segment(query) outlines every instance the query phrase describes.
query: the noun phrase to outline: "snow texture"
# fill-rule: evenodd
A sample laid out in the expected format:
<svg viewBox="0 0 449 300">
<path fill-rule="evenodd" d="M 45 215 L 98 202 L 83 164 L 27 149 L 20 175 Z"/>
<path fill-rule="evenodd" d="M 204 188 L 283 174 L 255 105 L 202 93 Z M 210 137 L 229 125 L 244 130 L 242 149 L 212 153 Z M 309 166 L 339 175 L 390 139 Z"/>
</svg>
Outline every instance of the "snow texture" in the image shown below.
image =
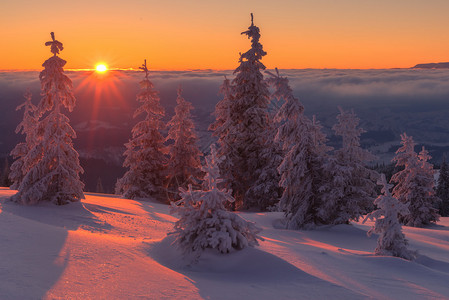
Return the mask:
<svg viewBox="0 0 449 300">
<path fill-rule="evenodd" d="M 187 265 L 180 250 L 172 245 L 174 237 L 166 235 L 178 219 L 169 214 L 169 207 L 158 202 L 121 199 L 112 195 L 86 194 L 86 199 L 61 207 L 41 203 L 36 206 L 21 206 L 6 200 L 14 194 L 14 190 L 0 188 L 0 255 L 5 258 L 0 261 L 0 290 L 2 299 L 212 299 L 237 299 L 445 299 L 449 297 L 449 260 L 447 254 L 449 247 L 449 218 L 441 218 L 437 225 L 426 228 L 403 227 L 410 249 L 418 249 L 420 254 L 412 261 L 390 256 L 373 255 L 377 238 L 367 238 L 366 233 L 374 222 L 346 224 L 306 231 L 293 231 L 274 228 L 277 219 L 283 217 L 281 212 L 250 213 L 240 211 L 239 216 L 256 223 L 262 229 L 260 245 L 223 255 L 214 249 L 205 249 L 197 264 Z"/>
</svg>

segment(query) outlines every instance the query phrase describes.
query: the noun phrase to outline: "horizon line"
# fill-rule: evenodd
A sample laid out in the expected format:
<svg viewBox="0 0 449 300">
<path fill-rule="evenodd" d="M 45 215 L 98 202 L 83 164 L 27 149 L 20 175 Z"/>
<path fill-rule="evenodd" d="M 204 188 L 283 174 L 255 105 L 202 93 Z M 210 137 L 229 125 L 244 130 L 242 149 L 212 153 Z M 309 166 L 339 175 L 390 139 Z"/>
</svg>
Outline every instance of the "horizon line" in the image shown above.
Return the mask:
<svg viewBox="0 0 449 300">
<path fill-rule="evenodd" d="M 411 67 L 400 67 L 378 68 L 315 68 L 311 67 L 303 68 L 277 68 L 279 70 L 397 70 L 420 69 L 442 69 L 440 68 L 418 68 L 413 66 Z M 236 69 L 215 69 L 211 68 L 197 69 L 149 69 L 150 72 L 178 72 L 182 71 L 185 72 L 201 72 L 208 71 L 212 72 L 223 71 L 233 71 Z M 38 72 L 44 69 L 0 69 L 0 72 L 4 73 L 7 72 Z M 97 70 L 93 68 L 68 68 L 63 71 L 74 72 L 94 72 Z M 138 68 L 111 68 L 106 71 L 130 71 L 135 72 L 142 71 Z M 276 68 L 267 68 L 264 70 L 275 70 Z"/>
</svg>

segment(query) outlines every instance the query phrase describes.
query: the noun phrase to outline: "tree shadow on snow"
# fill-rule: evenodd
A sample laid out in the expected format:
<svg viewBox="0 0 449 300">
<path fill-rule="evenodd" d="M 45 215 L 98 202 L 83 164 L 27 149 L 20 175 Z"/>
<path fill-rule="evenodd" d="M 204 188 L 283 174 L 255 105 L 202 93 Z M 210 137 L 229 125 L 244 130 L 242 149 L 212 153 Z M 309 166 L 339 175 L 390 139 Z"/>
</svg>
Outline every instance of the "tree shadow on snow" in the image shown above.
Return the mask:
<svg viewBox="0 0 449 300">
<path fill-rule="evenodd" d="M 134 200 L 139 203 L 140 207 L 141 208 L 148 213 L 148 218 L 149 218 L 156 221 L 163 222 L 167 222 L 174 223 L 175 217 L 170 214 L 170 205 L 154 199 L 142 199 L 138 200 Z M 165 206 L 166 210 L 160 208 Z"/>
<path fill-rule="evenodd" d="M 326 247 L 324 246 L 328 245 L 332 247 L 349 249 L 359 251 L 365 251 L 372 252 L 375 247 L 376 247 L 377 235 L 370 237 L 367 236 L 367 231 L 352 224 L 343 224 L 330 226 L 318 226 L 310 230 L 289 230 L 279 226 L 279 223 L 276 223 L 272 226 L 278 230 L 273 231 L 271 230 L 262 231 L 261 235 L 271 241 L 276 243 L 277 241 L 282 244 L 286 243 L 294 247 L 299 244 L 313 245 Z"/>
<path fill-rule="evenodd" d="M 130 215 L 134 216 L 135 214 L 128 212 L 122 210 L 116 209 L 109 207 L 96 204 L 88 203 L 83 203 L 84 208 L 88 210 L 90 212 L 105 213 L 110 214 L 114 214 L 118 213 L 121 214 Z"/>
<path fill-rule="evenodd" d="M 449 263 L 442 261 L 430 258 L 430 257 L 423 255 L 418 255 L 418 257 L 413 261 L 415 262 L 431 269 L 436 270 L 442 272 L 449 273 Z"/>
<path fill-rule="evenodd" d="M 70 249 L 65 249 L 67 238 L 70 230 L 76 230 L 81 227 L 97 230 L 109 226 L 100 221 L 80 203 L 73 203 L 62 206 L 57 206 L 47 203 L 31 206 L 24 206 L 8 201 L 5 197 L 1 197 L 0 228 L 0 257 L 4 258 L 0 262 L 0 290 L 2 299 L 40 299 L 45 298 L 48 292 L 61 278 L 70 258 Z"/>
<path fill-rule="evenodd" d="M 112 227 L 107 223 L 98 219 L 88 208 L 92 204 L 84 204 L 81 202 L 75 202 L 65 205 L 59 206 L 49 203 L 45 203 L 29 206 L 20 205 L 6 200 L 3 204 L 3 210 L 8 213 L 24 218 L 45 224 L 63 228 L 69 230 L 75 230 L 81 227 L 81 228 L 92 231 L 102 231 L 111 229 Z"/>
<path fill-rule="evenodd" d="M 431 225 L 427 225 L 422 227 L 417 227 L 420 228 L 427 229 L 438 230 L 449 231 L 449 227 L 447 226 L 446 226 L 439 224 L 429 224 Z"/>
<path fill-rule="evenodd" d="M 221 254 L 212 249 L 207 249 L 202 255 L 197 263 L 189 264 L 178 249 L 173 245 L 174 237 L 168 236 L 160 242 L 149 244 L 147 254 L 162 265 L 185 275 L 198 289 L 201 296 L 206 299 L 265 299 L 288 298 L 319 299 L 330 298 L 359 299 L 365 296 L 311 275 L 280 258 L 274 255 L 255 248 L 250 247 L 227 254 Z"/>
</svg>

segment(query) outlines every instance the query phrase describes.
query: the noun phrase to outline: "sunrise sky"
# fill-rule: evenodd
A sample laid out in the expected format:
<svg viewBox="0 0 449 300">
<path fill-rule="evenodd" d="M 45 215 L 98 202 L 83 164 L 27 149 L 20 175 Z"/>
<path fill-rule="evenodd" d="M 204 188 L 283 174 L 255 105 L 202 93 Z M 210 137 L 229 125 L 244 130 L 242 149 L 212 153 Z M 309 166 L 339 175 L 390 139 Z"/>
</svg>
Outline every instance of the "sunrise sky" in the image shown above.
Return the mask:
<svg viewBox="0 0 449 300">
<path fill-rule="evenodd" d="M 50 32 L 54 31 L 57 39 L 63 42 L 65 48 L 60 56 L 68 61 L 66 68 L 93 68 L 98 62 L 104 62 L 111 68 L 137 68 L 146 57 L 151 69 L 175 70 L 190 69 L 234 69 L 238 63 L 238 53 L 248 50 L 249 43 L 245 36 L 240 35 L 250 24 L 250 13 L 254 12 L 255 24 L 261 28 L 261 42 L 268 54 L 263 61 L 268 68 L 381 68 L 410 67 L 418 63 L 449 61 L 449 0 L 379 0 L 375 1 L 359 0 L 301 0 L 255 1 L 229 0 L 225 1 L 201 0 L 179 1 L 128 0 L 124 1 L 112 0 L 103 1 L 89 0 L 51 1 L 1 0 L 0 5 L 0 69 L 41 69 L 42 62 L 52 54 L 43 44 L 50 39 Z"/>
</svg>

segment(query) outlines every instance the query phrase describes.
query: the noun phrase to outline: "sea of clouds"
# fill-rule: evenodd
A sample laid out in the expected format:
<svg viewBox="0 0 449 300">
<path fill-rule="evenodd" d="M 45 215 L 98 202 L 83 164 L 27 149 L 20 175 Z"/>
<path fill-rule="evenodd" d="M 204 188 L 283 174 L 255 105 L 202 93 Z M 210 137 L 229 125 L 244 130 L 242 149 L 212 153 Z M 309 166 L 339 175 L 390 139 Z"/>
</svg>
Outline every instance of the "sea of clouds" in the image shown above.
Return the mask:
<svg viewBox="0 0 449 300">
<path fill-rule="evenodd" d="M 304 104 L 306 113 L 310 116 L 315 115 L 322 124 L 333 146 L 338 147 L 339 140 L 332 136 L 331 128 L 336 121 L 339 106 L 345 109 L 353 109 L 360 118 L 362 127 L 368 132 L 364 134 L 362 141 L 365 147 L 369 148 L 379 156 L 381 160 L 388 162 L 399 143 L 401 133 L 406 132 L 413 137 L 417 143 L 425 144 L 437 162 L 449 148 L 449 70 L 417 69 L 348 70 L 336 69 L 303 69 L 301 70 L 279 70 L 281 76 L 287 76 L 295 95 Z M 120 148 L 130 138 L 130 131 L 136 120 L 131 117 L 138 104 L 135 97 L 139 89 L 139 83 L 143 78 L 142 72 L 126 70 L 109 72 L 109 77 L 100 78 L 94 73 L 86 71 L 65 71 L 72 80 L 77 104 L 73 112 L 67 114 L 78 134 L 75 145 L 83 155 L 87 156 L 99 151 L 104 155 L 104 149 Z M 212 113 L 216 104 L 221 98 L 219 88 L 225 76 L 230 79 L 234 79 L 233 70 L 191 70 L 187 71 L 152 71 L 149 76 L 160 94 L 161 102 L 166 110 L 166 122 L 173 116 L 176 101 L 177 89 L 181 84 L 184 98 L 193 103 L 194 108 L 193 115 L 204 151 L 212 140 L 211 135 L 206 129 L 214 119 Z M 22 137 L 14 133 L 15 128 L 22 117 L 22 112 L 16 112 L 15 108 L 24 101 L 23 94 L 28 88 L 32 93 L 36 104 L 40 98 L 39 71 L 5 71 L 0 73 L 0 110 L 2 114 L 0 121 L 0 155 L 5 157 Z M 111 155 L 117 157 L 117 151 L 110 150 Z M 273 107 L 281 105 L 274 100 Z"/>
</svg>

